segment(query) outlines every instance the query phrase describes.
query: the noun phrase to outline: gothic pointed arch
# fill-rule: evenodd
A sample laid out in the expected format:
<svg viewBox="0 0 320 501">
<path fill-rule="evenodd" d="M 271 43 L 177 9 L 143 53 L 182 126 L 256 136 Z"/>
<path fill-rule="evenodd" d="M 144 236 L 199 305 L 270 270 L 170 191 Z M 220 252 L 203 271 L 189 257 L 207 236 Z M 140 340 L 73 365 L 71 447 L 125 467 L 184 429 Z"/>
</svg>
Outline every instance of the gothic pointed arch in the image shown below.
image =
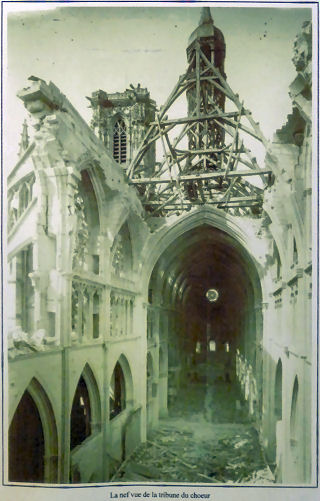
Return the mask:
<svg viewBox="0 0 320 501">
<path fill-rule="evenodd" d="M 204 227 L 220 230 L 233 239 L 239 249 L 248 257 L 251 256 L 248 262 L 247 271 L 252 279 L 252 284 L 254 288 L 254 295 L 257 302 L 262 300 L 263 267 L 260 263 L 256 250 L 258 240 L 255 235 L 248 233 L 248 228 L 241 224 L 241 221 L 236 221 L 227 214 L 222 214 L 216 209 L 209 207 L 204 207 L 195 210 L 180 217 L 177 221 L 173 221 L 172 225 L 168 225 L 164 227 L 155 234 L 150 245 L 146 245 L 147 253 L 144 251 L 141 261 L 142 276 L 144 281 L 144 289 L 147 290 L 154 267 L 162 254 L 180 237 L 197 228 Z"/>
<path fill-rule="evenodd" d="M 133 263 L 133 256 L 132 241 L 128 223 L 126 221 L 121 227 L 118 233 L 115 237 L 111 249 L 111 267 L 113 275 L 121 276 L 125 276 L 132 271 Z"/>
<path fill-rule="evenodd" d="M 87 437 L 91 435 L 91 409 L 88 388 L 82 374 L 79 379 L 73 401 L 70 417 L 70 449 L 72 450 L 83 442 Z"/>
<path fill-rule="evenodd" d="M 100 231 L 100 218 L 99 207 L 96 193 L 92 181 L 89 169 L 85 168 L 81 170 L 81 179 L 79 182 L 74 194 L 74 210 L 76 217 L 76 225 L 74 249 L 72 266 L 75 271 L 85 268 L 99 275 L 99 249 L 98 242 Z"/>
<path fill-rule="evenodd" d="M 110 380 L 109 389 L 110 419 L 112 419 L 133 404 L 133 383 L 131 370 L 127 358 L 122 354 L 117 361 L 114 367 Z"/>
<path fill-rule="evenodd" d="M 89 364 L 87 363 L 84 368 L 82 373 L 82 377 L 83 377 L 86 383 L 89 395 L 91 408 L 91 423 L 92 431 L 99 430 L 101 426 L 101 402 L 100 393 L 96 378 Z"/>
<path fill-rule="evenodd" d="M 124 374 L 121 365 L 117 362 L 113 371 L 110 383 L 109 393 L 110 413 L 110 419 L 112 419 L 126 409 L 126 384 Z"/>
<path fill-rule="evenodd" d="M 74 396 L 70 416 L 70 448 L 71 450 L 78 446 L 92 434 L 100 429 L 101 425 L 101 406 L 100 395 L 97 383 L 93 373 L 88 363 L 87 363 L 82 372 L 77 385 Z"/>
<path fill-rule="evenodd" d="M 17 407 L 9 428 L 9 481 L 24 482 L 40 482 L 53 483 L 58 481 L 57 475 L 58 467 L 58 440 L 56 422 L 52 406 L 47 394 L 42 386 L 36 378 L 33 378 L 23 394 Z"/>
<path fill-rule="evenodd" d="M 157 300 L 155 303 L 166 320 L 167 326 L 166 332 L 168 345 L 168 376 L 167 389 L 171 404 L 177 396 L 182 379 L 178 375 L 181 371 L 184 384 L 200 382 L 202 377 L 201 368 L 202 360 L 207 359 L 213 364 L 213 356 L 221 357 L 225 368 L 224 377 L 228 383 L 236 371 L 248 404 L 250 414 L 260 416 L 262 412 L 263 361 L 260 353 L 255 347 L 262 341 L 262 326 L 261 303 L 263 290 L 256 256 L 248 246 L 254 242 L 245 241 L 245 233 L 241 227 L 228 220 L 228 216 L 221 217 L 213 210 L 202 209 L 180 219 L 172 224 L 171 228 L 166 227 L 154 236 L 154 254 L 152 246 L 147 247 L 149 252 L 141 268 L 150 281 L 144 284 L 145 299 L 150 289 Z M 208 299 L 207 292 L 212 289 L 218 292 L 218 301 L 211 303 Z M 210 352 L 209 339 L 215 342 L 216 349 Z M 153 266 L 152 272 L 149 276 L 149 267 L 152 262 Z M 210 379 L 210 388 L 214 386 L 214 380 Z M 178 292 L 183 283 L 182 296 Z M 150 394 L 148 389 L 148 400 L 151 404 Z M 154 396 L 157 388 L 153 387 Z"/>
</svg>

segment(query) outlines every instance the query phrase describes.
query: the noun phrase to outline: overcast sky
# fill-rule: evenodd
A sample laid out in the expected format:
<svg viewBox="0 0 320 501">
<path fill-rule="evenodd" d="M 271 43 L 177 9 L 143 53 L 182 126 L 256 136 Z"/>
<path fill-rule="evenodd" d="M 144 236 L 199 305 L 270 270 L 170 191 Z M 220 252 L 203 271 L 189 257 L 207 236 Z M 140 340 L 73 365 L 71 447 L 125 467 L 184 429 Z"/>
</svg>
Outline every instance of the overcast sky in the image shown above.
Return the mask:
<svg viewBox="0 0 320 501">
<path fill-rule="evenodd" d="M 108 92 L 123 91 L 132 83 L 147 87 L 159 106 L 164 103 L 180 75 L 186 70 L 186 49 L 188 37 L 198 24 L 200 13 L 199 3 L 184 4 L 179 7 L 162 6 L 158 7 L 111 7 L 107 2 L 102 6 L 60 6 L 54 8 L 54 4 L 20 4 L 15 2 L 16 6 L 4 5 L 20 10 L 9 15 L 7 32 L 8 66 L 5 110 L 11 118 L 7 126 L 7 135 L 10 145 L 7 157 L 12 167 L 16 160 L 17 150 L 24 113 L 23 103 L 16 97 L 17 91 L 28 84 L 27 80 L 30 75 L 35 75 L 45 80 L 54 82 L 67 97 L 87 122 L 91 119 L 91 111 L 85 98 L 98 88 Z M 311 19 L 311 7 L 298 8 L 222 7 L 211 1 L 211 11 L 215 24 L 224 33 L 226 44 L 226 71 L 229 84 L 252 112 L 266 136 L 270 138 L 277 128 L 281 127 L 292 108 L 287 88 L 295 76 L 295 69 L 291 61 L 293 42 L 304 21 Z"/>
</svg>

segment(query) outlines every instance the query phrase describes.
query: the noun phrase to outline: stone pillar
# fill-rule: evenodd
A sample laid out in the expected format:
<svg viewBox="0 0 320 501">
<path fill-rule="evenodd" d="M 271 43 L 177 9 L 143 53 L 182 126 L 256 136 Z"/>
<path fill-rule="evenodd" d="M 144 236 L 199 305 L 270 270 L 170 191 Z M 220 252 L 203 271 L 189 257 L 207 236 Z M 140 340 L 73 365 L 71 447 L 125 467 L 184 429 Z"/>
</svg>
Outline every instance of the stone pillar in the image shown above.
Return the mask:
<svg viewBox="0 0 320 501">
<path fill-rule="evenodd" d="M 71 334 L 71 305 L 72 283 L 72 275 L 68 273 L 60 275 L 60 294 L 58 308 L 58 315 L 60 335 L 60 341 L 62 348 L 62 391 L 61 420 L 62 424 L 61 431 L 61 483 L 69 483 L 70 479 L 70 398 L 70 365 L 69 360 L 70 356 Z"/>
<path fill-rule="evenodd" d="M 257 392 L 258 396 L 257 409 L 257 415 L 259 427 L 261 428 L 262 422 L 263 396 L 263 338 L 263 316 L 262 307 L 261 303 L 255 306 L 255 311 L 256 347 L 255 359 L 256 373 Z"/>
<path fill-rule="evenodd" d="M 302 457 L 303 467 L 303 482 L 308 483 L 315 482 L 314 474 L 315 470 L 315 460 L 313 452 L 315 448 L 316 440 L 315 420 L 312 420 L 314 410 L 312 405 L 313 397 L 316 392 L 312 390 L 313 382 L 316 379 L 313 377 L 311 359 L 303 358 L 303 378 L 304 382 L 303 395 L 303 423 L 302 421 L 303 438 L 304 444 Z"/>
<path fill-rule="evenodd" d="M 103 327 L 102 334 L 102 338 L 106 344 L 109 342 L 111 338 L 111 327 L 112 329 L 110 317 L 111 313 L 111 304 L 110 300 L 111 290 L 110 286 L 106 286 L 102 293 L 102 297 L 101 301 L 102 305 L 102 313 L 100 326 L 102 322 Z"/>
<path fill-rule="evenodd" d="M 59 292 L 57 304 L 56 308 L 57 316 L 56 324 L 58 329 L 57 336 L 60 341 L 62 349 L 61 355 L 62 359 L 61 367 L 62 373 L 62 387 L 61 394 L 62 398 L 61 407 L 61 463 L 60 482 L 65 483 L 70 483 L 70 411 L 70 361 L 71 334 L 72 302 L 72 283 L 73 275 L 71 269 L 70 255 L 67 261 L 63 247 L 67 234 L 61 238 L 60 244 L 62 247 L 56 249 L 59 254 L 57 261 L 58 274 L 57 279 L 57 285 Z"/>
<path fill-rule="evenodd" d="M 155 338 L 154 361 L 154 367 L 152 385 L 153 410 L 153 426 L 156 427 L 158 426 L 159 416 L 159 406 L 160 408 L 159 401 L 159 308 L 156 311 L 156 334 Z"/>
<path fill-rule="evenodd" d="M 41 271 L 37 269 L 29 275 L 31 279 L 34 292 L 34 309 L 33 313 L 34 317 L 33 324 L 34 328 L 32 329 L 35 331 L 39 329 L 46 329 L 48 335 L 47 320 L 47 298 L 48 276 L 48 271 Z M 38 246 L 34 246 L 35 249 Z"/>
<path fill-rule="evenodd" d="M 305 323 L 304 327 L 304 331 L 309 334 L 305 337 L 304 335 L 304 344 L 305 354 L 310 361 L 314 352 L 314 339 L 313 335 L 312 314 L 312 266 L 310 265 L 303 271 L 305 272 L 303 282 L 304 280 L 303 300 L 304 298 L 304 308 L 303 319 Z"/>
<path fill-rule="evenodd" d="M 16 317 L 17 286 L 17 256 L 15 256 L 9 261 L 8 268 L 8 274 L 7 293 L 6 291 L 7 299 L 6 303 L 8 308 L 7 313 L 7 332 L 11 332 L 15 328 L 18 323 Z"/>
<path fill-rule="evenodd" d="M 81 177 L 74 167 L 65 167 L 62 172 L 57 169 L 56 176 L 61 175 L 61 182 L 57 183 L 60 189 L 60 197 L 59 201 L 60 207 L 60 230 L 57 234 L 56 246 L 57 246 L 56 266 L 59 277 L 59 282 L 58 286 L 59 294 L 57 309 L 57 315 L 59 319 L 57 323 L 59 330 L 59 338 L 62 346 L 70 346 L 71 342 L 71 308 L 73 265 L 73 256 L 77 218 L 74 207 L 74 199 L 78 184 Z"/>
<path fill-rule="evenodd" d="M 307 186 L 304 191 L 303 195 L 305 199 L 305 233 L 304 233 L 307 246 L 305 250 L 305 262 L 311 262 L 312 256 L 312 233 L 313 227 L 312 229 L 313 224 L 312 217 L 312 189 L 310 185 L 312 176 L 310 174 L 310 180 L 308 175 L 307 180 Z M 312 165 L 312 162 L 309 163 Z"/>
<path fill-rule="evenodd" d="M 78 340 L 79 342 L 83 342 L 83 314 L 84 316 L 83 307 L 83 287 L 79 286 L 78 291 L 78 306 L 77 325 L 76 325 Z"/>
<path fill-rule="evenodd" d="M 167 310 L 163 306 L 159 310 L 159 385 L 158 389 L 159 399 L 159 417 L 166 417 L 168 414 L 168 345 L 167 341 L 168 337 L 168 314 Z M 160 354 L 160 349 L 162 352 L 162 359 L 161 361 Z"/>
<path fill-rule="evenodd" d="M 57 475 L 58 471 L 58 467 L 59 457 L 58 455 L 45 455 L 44 458 L 44 479 L 46 483 L 54 483 L 59 482 L 59 479 Z"/>
<path fill-rule="evenodd" d="M 145 376 L 147 372 L 146 368 L 147 360 L 147 304 L 143 302 L 142 296 L 136 296 L 135 300 L 133 316 L 133 336 L 141 338 L 136 348 L 137 350 L 140 344 L 140 354 L 139 358 L 141 361 L 141 375 L 145 375 L 140 378 L 139 392 L 137 392 L 138 403 L 140 403 L 142 407 L 140 425 L 141 442 L 146 440 L 147 419 L 146 412 L 146 407 L 147 403 L 146 398 L 147 391 L 146 384 L 146 378 Z"/>
<path fill-rule="evenodd" d="M 102 424 L 104 424 L 100 421 L 95 421 L 91 420 L 90 423 L 91 430 L 91 434 L 93 434 L 99 432 L 102 427 Z"/>
</svg>

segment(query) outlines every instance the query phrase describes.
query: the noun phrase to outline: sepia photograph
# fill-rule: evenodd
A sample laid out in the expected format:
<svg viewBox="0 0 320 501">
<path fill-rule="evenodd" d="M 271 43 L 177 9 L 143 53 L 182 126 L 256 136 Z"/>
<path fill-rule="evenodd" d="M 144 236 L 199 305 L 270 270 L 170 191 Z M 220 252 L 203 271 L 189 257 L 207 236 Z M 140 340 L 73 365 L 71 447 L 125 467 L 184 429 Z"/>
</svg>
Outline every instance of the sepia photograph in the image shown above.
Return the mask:
<svg viewBox="0 0 320 501">
<path fill-rule="evenodd" d="M 239 493 L 231 499 L 316 499 L 318 486 L 318 2 L 3 2 L 2 486 L 5 499 L 142 497 L 142 486 L 155 487 L 146 497 L 216 498 Z"/>
</svg>

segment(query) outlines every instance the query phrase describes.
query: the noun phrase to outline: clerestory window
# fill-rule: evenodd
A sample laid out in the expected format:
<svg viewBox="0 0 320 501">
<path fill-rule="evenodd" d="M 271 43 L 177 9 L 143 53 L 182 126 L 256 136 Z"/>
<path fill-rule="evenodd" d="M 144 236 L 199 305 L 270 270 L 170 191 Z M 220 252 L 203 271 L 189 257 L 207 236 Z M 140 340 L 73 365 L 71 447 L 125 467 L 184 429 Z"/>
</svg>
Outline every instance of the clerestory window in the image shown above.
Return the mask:
<svg viewBox="0 0 320 501">
<path fill-rule="evenodd" d="M 113 156 L 115 160 L 119 163 L 125 163 L 127 156 L 127 144 L 126 127 L 124 121 L 120 118 L 115 124 L 113 134 Z"/>
</svg>

